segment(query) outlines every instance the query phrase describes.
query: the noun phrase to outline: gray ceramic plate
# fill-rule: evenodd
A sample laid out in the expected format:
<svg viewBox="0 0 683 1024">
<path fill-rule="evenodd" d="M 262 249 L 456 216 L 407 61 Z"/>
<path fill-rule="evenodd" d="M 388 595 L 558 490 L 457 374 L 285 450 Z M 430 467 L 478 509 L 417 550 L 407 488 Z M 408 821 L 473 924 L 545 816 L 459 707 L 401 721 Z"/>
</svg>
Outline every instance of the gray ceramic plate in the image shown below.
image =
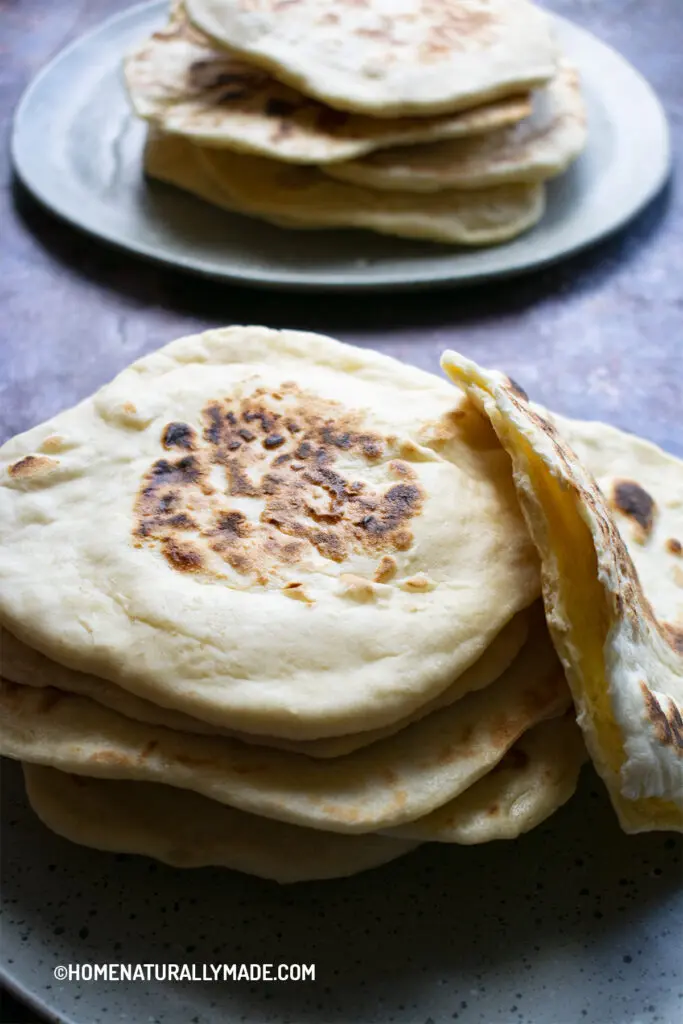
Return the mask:
<svg viewBox="0 0 683 1024">
<path fill-rule="evenodd" d="M 516 273 L 551 262 L 587 246 L 623 225 L 659 191 L 669 172 L 670 156 L 666 119 L 657 98 L 642 77 L 613 50 L 567 20 L 554 17 L 561 45 L 581 69 L 591 128 L 589 147 L 569 173 L 550 186 L 547 215 L 533 231 L 506 245 L 483 250 L 455 249 L 433 244 L 388 239 L 357 231 L 293 232 L 218 210 L 168 186 L 144 181 L 141 172 L 141 151 L 145 130 L 129 109 L 120 75 L 120 56 L 165 22 L 167 3 L 162 0 L 128 9 L 71 45 L 45 68 L 30 87 L 17 110 L 12 147 L 15 168 L 26 185 L 47 206 L 66 219 L 105 240 L 143 256 L 217 278 L 282 288 L 375 289 L 460 283 Z"/>
<path fill-rule="evenodd" d="M 683 1020 L 683 836 L 656 834 L 628 837 L 621 833 L 599 783 L 587 768 L 579 795 L 547 823 L 518 841 L 480 847 L 426 847 L 395 863 L 347 880 L 282 887 L 223 870 L 180 871 L 140 858 L 107 855 L 75 846 L 49 833 L 26 808 L 19 766 L 5 762 L 3 769 L 3 965 L 0 976 L 55 1019 L 73 1024 L 385 1024 L 675 1024 Z M 52 975 L 57 965 L 114 963 L 316 963 L 316 981 L 309 983 L 58 983 Z"/>
</svg>

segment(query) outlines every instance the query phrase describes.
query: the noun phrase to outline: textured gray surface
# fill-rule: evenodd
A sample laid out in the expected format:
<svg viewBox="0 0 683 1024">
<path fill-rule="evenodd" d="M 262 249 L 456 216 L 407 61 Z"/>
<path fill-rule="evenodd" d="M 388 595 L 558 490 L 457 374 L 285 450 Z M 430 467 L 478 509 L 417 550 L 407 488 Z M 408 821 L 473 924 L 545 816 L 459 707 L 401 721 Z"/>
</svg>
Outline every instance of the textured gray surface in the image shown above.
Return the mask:
<svg viewBox="0 0 683 1024">
<path fill-rule="evenodd" d="M 626 837 L 619 832 L 599 786 L 587 771 L 581 796 L 538 832 L 509 847 L 422 850 L 404 861 L 348 882 L 280 889 L 227 873 L 179 873 L 149 863 L 81 851 L 49 835 L 26 811 L 15 766 L 3 767 L 3 946 L 12 973 L 79 1024 L 113 1021 L 200 1024 L 211 1022 L 411 1022 L 590 1024 L 678 1024 L 683 1017 L 683 871 L 681 838 L 661 835 Z M 683 454 L 683 201 L 677 179 L 633 225 L 609 242 L 556 268 L 520 280 L 451 293 L 333 298 L 247 292 L 159 270 L 102 246 L 54 220 L 13 184 L 3 149 L 0 203 L 0 437 L 7 437 L 83 397 L 135 357 L 183 333 L 207 326 L 246 321 L 323 330 L 436 371 L 441 350 L 450 345 L 485 363 L 504 368 L 538 400 L 574 416 L 605 419 Z M 683 155 L 683 37 L 680 0 L 557 0 L 550 5 L 618 48 L 655 86 L 669 114 L 677 159 Z M 51 970 L 63 960 L 317 960 L 316 985 L 147 987 L 56 986 Z M 12 109 L 27 81 L 64 42 L 119 8 L 115 0 L 22 0 L 21 4 L 0 3 L 3 53 L 0 63 L 0 114 L 7 132 Z"/>
</svg>

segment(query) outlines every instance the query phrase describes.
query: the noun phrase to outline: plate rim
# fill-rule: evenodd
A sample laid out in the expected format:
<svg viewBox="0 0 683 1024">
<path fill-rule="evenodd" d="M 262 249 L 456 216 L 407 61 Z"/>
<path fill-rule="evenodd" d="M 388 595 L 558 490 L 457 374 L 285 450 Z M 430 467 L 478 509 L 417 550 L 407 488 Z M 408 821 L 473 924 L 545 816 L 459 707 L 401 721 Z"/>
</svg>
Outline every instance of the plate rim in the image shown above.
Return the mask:
<svg viewBox="0 0 683 1024">
<path fill-rule="evenodd" d="M 647 95 L 658 117 L 662 148 L 657 164 L 657 173 L 627 214 L 612 215 L 598 231 L 538 257 L 528 254 L 506 266 L 459 274 L 449 262 L 440 270 L 432 265 L 423 275 L 415 270 L 395 273 L 350 270 L 342 276 L 334 272 L 320 274 L 307 270 L 252 268 L 242 272 L 237 264 L 223 268 L 204 260 L 166 252 L 162 247 L 134 239 L 118 236 L 112 231 L 81 219 L 68 203 L 60 204 L 59 193 L 50 193 L 34 180 L 20 153 L 22 130 L 31 102 L 55 67 L 104 30 L 114 28 L 119 23 L 165 7 L 165 0 L 143 0 L 115 13 L 79 35 L 54 55 L 31 79 L 21 95 L 12 118 L 9 146 L 12 169 L 17 180 L 46 210 L 82 233 L 118 251 L 155 265 L 189 273 L 207 280 L 221 281 L 247 288 L 260 288 L 288 292 L 387 292 L 401 289 L 413 291 L 473 286 L 489 280 L 504 280 L 541 270 L 575 255 L 609 238 L 632 222 L 658 196 L 670 179 L 673 168 L 672 142 L 668 115 L 656 91 L 642 73 L 614 47 L 572 20 L 552 11 L 547 12 L 554 22 L 590 40 L 606 51 L 624 67 Z M 430 263 L 439 257 L 428 257 Z"/>
</svg>

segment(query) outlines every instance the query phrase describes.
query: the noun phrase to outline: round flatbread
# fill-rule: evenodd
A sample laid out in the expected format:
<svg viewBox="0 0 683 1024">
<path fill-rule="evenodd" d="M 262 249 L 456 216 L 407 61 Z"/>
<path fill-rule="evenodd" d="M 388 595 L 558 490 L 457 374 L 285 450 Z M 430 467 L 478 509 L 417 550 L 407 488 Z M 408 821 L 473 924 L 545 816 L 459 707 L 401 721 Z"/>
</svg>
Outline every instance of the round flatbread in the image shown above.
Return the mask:
<svg viewBox="0 0 683 1024">
<path fill-rule="evenodd" d="M 186 0 L 187 15 L 205 33 L 258 65 L 273 71 L 277 78 L 338 108 L 391 116 L 436 113 L 461 109 L 543 83 L 555 71 L 556 47 L 548 14 L 526 0 L 399 0 L 340 1 L 331 5 L 328 0 L 263 0 L 256 5 L 238 0 Z"/>
<path fill-rule="evenodd" d="M 331 179 L 317 168 L 281 164 L 272 160 L 193 146 L 178 136 L 162 136 L 152 131 L 145 150 L 145 170 L 150 176 L 182 188 L 220 207 L 258 217 L 282 227 L 300 229 L 345 228 L 365 228 L 384 234 L 462 245 L 476 246 L 500 243 L 526 231 L 539 221 L 545 209 L 545 194 L 542 185 L 514 185 L 465 193 L 453 190 L 430 194 L 379 192 Z"/>
<path fill-rule="evenodd" d="M 86 778 L 31 764 L 22 765 L 28 799 L 35 813 L 50 830 L 73 842 L 100 850 L 145 855 L 179 868 L 219 866 L 283 883 L 344 877 L 382 865 L 411 851 L 419 844 L 414 841 L 389 839 L 374 835 L 348 836 L 305 829 L 244 813 L 190 792 L 155 784 Z"/>
<path fill-rule="evenodd" d="M 131 719 L 156 725 L 162 725 L 178 731 L 208 735 L 226 735 L 243 741 L 292 751 L 312 757 L 325 758 L 342 756 L 392 735 L 437 709 L 451 705 L 465 695 L 488 686 L 507 669 L 519 652 L 528 635 L 528 614 L 524 612 L 517 614 L 499 633 L 479 659 L 438 696 L 417 708 L 409 715 L 385 726 L 352 734 L 309 740 L 294 740 L 269 736 L 258 736 L 219 727 L 173 709 L 157 705 L 99 677 L 72 670 L 48 658 L 24 644 L 0 626 L 1 669 L 3 677 L 9 681 L 23 685 L 54 688 L 87 697 Z"/>
<path fill-rule="evenodd" d="M 156 32 L 123 62 L 128 91 L 136 113 L 169 134 L 179 134 L 200 145 L 222 147 L 296 163 L 319 164 L 356 158 L 383 147 L 473 136 L 516 123 L 532 112 L 530 95 L 519 94 L 456 113 L 428 118 L 384 119 L 338 111 L 277 81 L 266 71 L 248 64 L 221 48 L 188 22 L 181 4 L 174 9 L 168 28 Z"/>
<path fill-rule="evenodd" d="M 581 768 L 587 759 L 586 748 L 572 709 L 564 715 L 539 724 L 526 732 L 491 771 L 462 794 L 425 817 L 387 832 L 390 836 L 469 845 L 499 840 L 510 840 L 538 826 L 570 799 L 576 789 Z"/>
<path fill-rule="evenodd" d="M 399 733 L 347 756 L 324 761 L 220 737 L 188 734 L 132 721 L 88 699 L 59 691 L 0 683 L 0 754 L 86 776 L 162 783 L 190 790 L 244 811 L 311 828 L 352 833 L 374 832 L 420 818 L 464 791 L 497 764 L 513 743 L 535 723 L 563 712 L 571 703 L 564 676 L 541 618 L 519 657 L 497 682 L 405 728 Z"/>
<path fill-rule="evenodd" d="M 347 734 L 395 722 L 438 695 L 479 659 L 506 622 L 536 599 L 540 587 L 537 556 L 519 510 L 506 459 L 487 421 L 445 381 L 381 355 L 312 334 L 236 326 L 184 338 L 138 361 L 89 399 L 10 441 L 0 449 L 0 622 L 20 640 L 71 669 L 103 677 L 150 701 L 238 731 L 300 739 Z"/>
<path fill-rule="evenodd" d="M 447 189 L 483 189 L 510 183 L 545 181 L 563 173 L 584 149 L 587 135 L 585 110 L 576 69 L 564 62 L 557 76 L 546 86 L 534 93 L 532 116 L 515 125 L 468 139 L 455 139 L 423 145 L 383 150 L 358 160 L 331 165 L 324 170 L 337 179 L 376 189 L 432 192 Z"/>
</svg>

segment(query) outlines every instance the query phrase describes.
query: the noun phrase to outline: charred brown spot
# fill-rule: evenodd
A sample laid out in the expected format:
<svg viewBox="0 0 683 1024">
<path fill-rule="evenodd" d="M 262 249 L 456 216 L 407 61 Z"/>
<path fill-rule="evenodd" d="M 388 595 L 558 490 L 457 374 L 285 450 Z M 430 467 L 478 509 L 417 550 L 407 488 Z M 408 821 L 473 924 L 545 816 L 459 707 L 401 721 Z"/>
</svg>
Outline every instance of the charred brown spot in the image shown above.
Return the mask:
<svg viewBox="0 0 683 1024">
<path fill-rule="evenodd" d="M 251 528 L 249 522 L 243 513 L 236 511 L 220 514 L 217 525 L 216 531 L 221 537 L 234 539 L 247 537 Z"/>
<path fill-rule="evenodd" d="M 529 397 L 527 393 L 524 388 L 511 377 L 508 376 L 508 380 L 509 386 L 515 395 L 525 401 L 529 401 Z"/>
<path fill-rule="evenodd" d="M 422 499 L 420 489 L 414 485 L 398 484 L 391 487 L 382 499 L 377 514 L 365 516 L 360 522 L 360 527 L 368 533 L 376 537 L 392 532 L 417 513 Z"/>
<path fill-rule="evenodd" d="M 10 466 L 8 472 L 11 477 L 17 479 L 27 479 L 43 475 L 55 469 L 59 464 L 58 460 L 43 456 L 28 455 Z"/>
<path fill-rule="evenodd" d="M 168 521 L 168 525 L 176 529 L 185 530 L 195 529 L 197 525 L 190 515 L 184 513 L 180 513 L 172 516 Z"/>
<path fill-rule="evenodd" d="M 201 570 L 203 566 L 201 554 L 189 545 L 180 543 L 174 539 L 167 538 L 163 540 L 162 549 L 164 555 L 172 567 L 182 572 L 197 572 Z"/>
<path fill-rule="evenodd" d="M 683 555 L 683 546 L 679 540 L 675 538 L 669 538 L 666 542 L 666 548 L 668 552 L 674 555 L 679 556 Z"/>
<path fill-rule="evenodd" d="M 146 760 L 154 751 L 158 746 L 158 741 L 154 740 L 148 742 L 140 753 L 139 758 L 140 762 Z"/>
<path fill-rule="evenodd" d="M 652 530 L 656 508 L 654 500 L 637 482 L 626 480 L 614 482 L 612 498 L 612 503 L 615 508 L 636 522 L 647 536 Z"/>
<path fill-rule="evenodd" d="M 193 450 L 196 446 L 196 435 L 192 427 L 187 424 L 179 422 L 172 422 L 165 427 L 162 436 L 162 443 L 165 449 L 178 448 L 188 450 Z"/>
<path fill-rule="evenodd" d="M 672 699 L 668 699 L 668 707 L 665 712 L 655 695 L 645 682 L 641 680 L 640 687 L 645 701 L 647 717 L 654 728 L 655 734 L 661 744 L 673 747 L 679 754 L 683 752 L 683 719 L 679 709 Z"/>
<path fill-rule="evenodd" d="M 185 423 L 172 421 L 163 429 L 161 441 L 165 448 L 186 450 L 187 454 L 157 459 L 145 475 L 135 503 L 135 541 L 158 546 L 170 565 L 182 572 L 198 572 L 224 578 L 218 558 L 243 575 L 251 575 L 263 585 L 281 565 L 291 565 L 305 557 L 309 546 L 325 558 L 340 564 L 355 550 L 382 558 L 387 552 L 405 550 L 412 544 L 411 519 L 420 513 L 424 497 L 410 464 L 395 457 L 384 467 L 397 482 L 373 487 L 371 468 L 387 453 L 397 455 L 399 440 L 384 438 L 363 429 L 361 413 L 348 413 L 334 402 L 303 393 L 291 384 L 282 384 L 274 394 L 261 387 L 242 399 L 214 399 L 205 404 L 196 433 Z M 389 554 L 378 566 L 379 579 L 390 580 L 397 568 Z M 259 501 L 248 517 L 234 506 L 239 498 Z M 336 464 L 343 452 L 344 470 Z"/>
</svg>

